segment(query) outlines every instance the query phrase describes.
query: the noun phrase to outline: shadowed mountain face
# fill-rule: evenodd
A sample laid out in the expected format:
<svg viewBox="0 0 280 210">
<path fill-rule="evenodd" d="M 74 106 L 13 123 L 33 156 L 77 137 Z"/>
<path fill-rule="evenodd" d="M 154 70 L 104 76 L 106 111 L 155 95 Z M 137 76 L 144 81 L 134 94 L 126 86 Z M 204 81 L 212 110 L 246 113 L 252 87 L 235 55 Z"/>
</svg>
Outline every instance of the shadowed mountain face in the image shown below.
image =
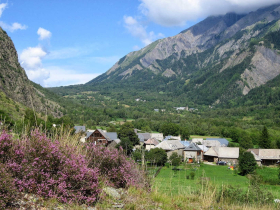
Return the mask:
<svg viewBox="0 0 280 210">
<path fill-rule="evenodd" d="M 280 58 L 279 53 L 280 48 L 277 44 L 280 40 L 279 30 L 280 26 L 280 5 L 274 5 L 246 14 L 241 14 L 229 13 L 223 16 L 211 16 L 190 28 L 183 31 L 175 36 L 159 40 L 149 45 L 138 51 L 132 52 L 128 54 L 121 59 L 111 68 L 105 73 L 89 82 L 85 85 L 78 86 L 77 91 L 84 90 L 100 90 L 115 91 L 116 89 L 141 91 L 147 90 L 152 91 L 169 93 L 181 97 L 199 104 L 205 104 L 210 105 L 215 104 L 226 103 L 233 99 L 245 98 L 249 95 L 251 90 L 267 84 L 274 79 L 280 74 L 279 61 Z M 67 92 L 67 87 L 65 88 L 55 88 L 56 92 Z"/>
<path fill-rule="evenodd" d="M 12 41 L 5 31 L 0 28 L 0 90 L 6 94 L 10 98 L 32 109 L 34 109 L 38 112 L 53 114 L 55 116 L 60 116 L 61 113 L 58 111 L 59 105 L 47 100 L 41 92 L 35 88 L 33 86 L 29 80 L 24 70 L 20 65 L 18 61 L 18 56 L 16 50 Z"/>
</svg>

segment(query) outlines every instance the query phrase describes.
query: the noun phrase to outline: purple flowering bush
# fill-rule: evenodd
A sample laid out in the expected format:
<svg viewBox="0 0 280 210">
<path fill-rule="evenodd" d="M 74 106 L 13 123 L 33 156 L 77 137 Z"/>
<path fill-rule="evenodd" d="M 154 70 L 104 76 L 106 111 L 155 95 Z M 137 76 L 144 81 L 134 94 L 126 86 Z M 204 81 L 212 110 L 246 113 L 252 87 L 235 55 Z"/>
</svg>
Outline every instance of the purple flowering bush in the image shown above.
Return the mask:
<svg viewBox="0 0 280 210">
<path fill-rule="evenodd" d="M 100 147 L 90 143 L 87 147 L 87 158 L 89 163 L 89 167 L 94 168 L 96 167 L 99 168 L 99 172 L 108 184 L 115 187 L 120 188 L 128 187 L 130 186 L 143 188 L 148 187 L 148 183 L 144 171 L 140 170 L 137 164 L 130 158 L 123 154 L 122 148 L 118 150 L 114 148 Z"/>
<path fill-rule="evenodd" d="M 4 131 L 0 137 L 0 151 L 3 157 L 5 157 L 5 163 L 15 180 L 15 184 L 20 192 L 24 192 L 33 193 L 48 198 L 55 198 L 62 202 L 69 203 L 80 203 L 93 204 L 96 200 L 100 192 L 98 178 L 98 169 L 87 167 L 87 163 L 84 156 L 75 154 L 74 149 L 70 147 L 64 148 L 61 147 L 59 142 L 53 142 L 37 130 L 36 130 L 31 133 L 31 137 L 26 137 L 25 139 L 14 141 L 13 147 L 8 147 L 11 138 Z M 5 153 L 10 154 L 9 158 L 6 157 Z"/>
<path fill-rule="evenodd" d="M 6 167 L 4 164 L 0 164 L 0 209 L 6 209 L 4 208 L 8 206 L 7 205 L 16 199 L 17 195 L 17 190 L 14 183 L 14 180 L 11 174 L 7 172 Z"/>
<path fill-rule="evenodd" d="M 10 192 L 15 192 L 32 193 L 47 198 L 54 198 L 63 203 L 74 203 L 91 205 L 97 201 L 101 192 L 101 182 L 106 185 L 117 187 L 147 187 L 148 185 L 144 171 L 140 170 L 137 164 L 131 159 L 124 155 L 122 149 L 119 150 L 102 147 L 98 147 L 90 144 L 81 146 L 67 143 L 68 139 L 61 139 L 57 142 L 47 138 L 45 134 L 39 132 L 39 130 L 33 130 L 30 135 L 18 140 L 13 140 L 12 136 L 3 130 L 0 136 L 0 162 L 1 166 L 0 175 L 0 207 L 6 205 L 9 201 L 15 197 Z M 2 177 L 7 177 L 7 179 L 2 179 Z M 5 188 L 5 184 L 10 187 Z"/>
</svg>

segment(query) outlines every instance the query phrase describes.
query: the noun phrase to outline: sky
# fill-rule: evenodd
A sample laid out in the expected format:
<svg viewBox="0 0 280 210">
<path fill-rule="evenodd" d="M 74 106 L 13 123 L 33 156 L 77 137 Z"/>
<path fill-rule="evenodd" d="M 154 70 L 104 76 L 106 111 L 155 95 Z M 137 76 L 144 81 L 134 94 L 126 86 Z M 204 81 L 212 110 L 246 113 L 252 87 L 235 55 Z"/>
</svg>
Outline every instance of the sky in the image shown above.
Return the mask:
<svg viewBox="0 0 280 210">
<path fill-rule="evenodd" d="M 175 35 L 211 15 L 222 15 L 228 12 L 246 13 L 271 4 L 280 3 L 280 0 L 124 0 L 120 1 L 116 0 L 32 0 L 25 1 L 18 0 L 0 0 L 0 26 L 8 33 L 15 45 L 21 65 L 25 70 L 29 79 L 45 87 L 63 86 L 77 84 L 83 84 L 105 72 L 111 67 L 122 57 L 132 51 L 139 50 L 156 40 Z"/>
</svg>

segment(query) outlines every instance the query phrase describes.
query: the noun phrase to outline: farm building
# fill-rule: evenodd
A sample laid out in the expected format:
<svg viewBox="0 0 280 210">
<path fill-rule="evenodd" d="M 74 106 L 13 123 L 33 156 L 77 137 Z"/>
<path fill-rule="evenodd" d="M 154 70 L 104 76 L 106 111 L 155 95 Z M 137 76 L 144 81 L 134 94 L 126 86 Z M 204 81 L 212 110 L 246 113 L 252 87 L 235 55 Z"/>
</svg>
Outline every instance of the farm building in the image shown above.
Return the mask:
<svg viewBox="0 0 280 210">
<path fill-rule="evenodd" d="M 236 164 L 238 162 L 239 154 L 239 148 L 237 147 L 212 147 L 205 153 L 204 154 L 204 161 L 213 162 L 223 161 L 228 162 L 232 164 Z"/>
</svg>

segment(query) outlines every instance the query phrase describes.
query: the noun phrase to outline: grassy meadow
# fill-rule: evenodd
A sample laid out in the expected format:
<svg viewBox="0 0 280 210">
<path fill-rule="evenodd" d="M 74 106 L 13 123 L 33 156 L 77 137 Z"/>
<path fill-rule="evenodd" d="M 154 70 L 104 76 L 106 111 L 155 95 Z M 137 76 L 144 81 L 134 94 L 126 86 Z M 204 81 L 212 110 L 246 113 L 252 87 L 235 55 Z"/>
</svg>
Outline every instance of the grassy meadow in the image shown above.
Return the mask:
<svg viewBox="0 0 280 210">
<path fill-rule="evenodd" d="M 180 166 L 178 171 L 172 170 L 172 167 L 163 167 L 158 175 L 154 180 L 153 186 L 155 190 L 161 193 L 164 193 L 168 195 L 178 195 L 187 193 L 191 194 L 197 191 L 201 185 L 200 183 L 202 179 L 206 180 L 212 183 L 217 189 L 221 189 L 221 187 L 229 185 L 236 187 L 240 189 L 247 190 L 250 181 L 247 177 L 239 175 L 233 171 L 228 169 L 228 166 L 222 166 L 202 164 L 201 166 L 190 165 Z M 269 190 L 275 198 L 280 198 L 280 186 L 272 185 L 261 185 L 261 189 Z M 278 171 L 275 169 L 265 168 L 263 169 L 258 169 L 257 173 L 265 177 L 268 174 L 276 179 Z M 193 181 L 190 176 L 191 172 L 195 173 Z M 186 177 L 189 176 L 189 179 Z"/>
</svg>

